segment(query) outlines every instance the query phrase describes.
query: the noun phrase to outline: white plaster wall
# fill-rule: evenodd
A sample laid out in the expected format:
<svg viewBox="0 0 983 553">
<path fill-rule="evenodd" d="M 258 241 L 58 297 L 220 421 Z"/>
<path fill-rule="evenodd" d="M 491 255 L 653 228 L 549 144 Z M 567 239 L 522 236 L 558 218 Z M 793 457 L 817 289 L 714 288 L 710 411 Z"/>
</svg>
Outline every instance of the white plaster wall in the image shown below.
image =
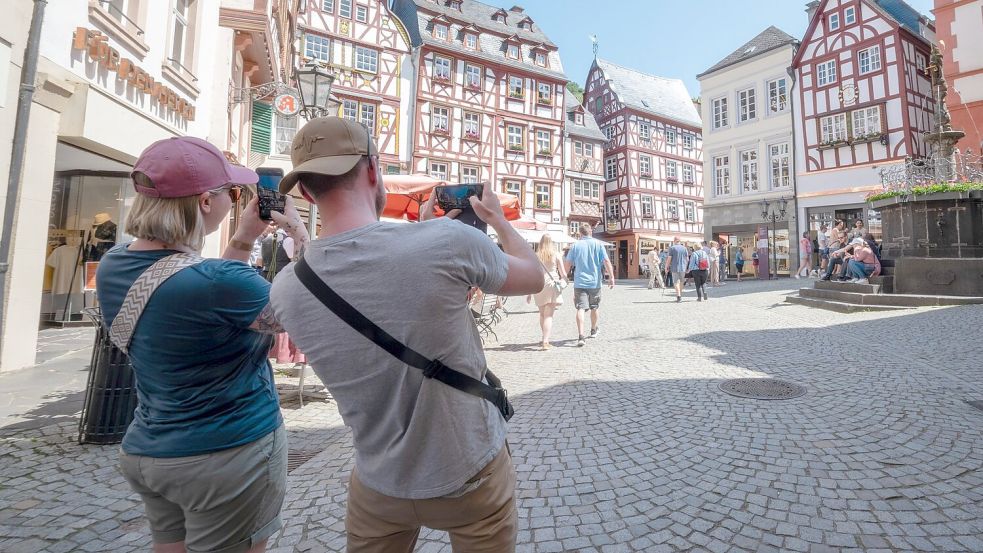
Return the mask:
<svg viewBox="0 0 983 553">
<path fill-rule="evenodd" d="M 767 82 L 782 77 L 786 78 L 789 88 L 788 94 L 794 99 L 796 95 L 792 87 L 792 80 L 786 70 L 791 63 L 794 51 L 790 45 L 739 63 L 704 77 L 700 80 L 701 87 L 703 130 L 703 175 L 705 206 L 712 206 L 792 195 L 795 186 L 771 190 L 770 185 L 770 171 L 768 145 L 787 141 L 794 160 L 792 140 L 792 108 L 778 114 L 768 114 Z M 759 190 L 755 192 L 743 192 L 741 185 L 739 151 L 757 149 Z M 713 176 L 713 158 L 724 153 L 730 155 L 731 183 L 731 196 L 715 197 Z M 737 92 L 751 87 L 755 88 L 757 118 L 745 123 L 738 123 L 739 108 Z M 712 100 L 723 96 L 728 98 L 728 126 L 718 130 L 713 129 Z"/>
<path fill-rule="evenodd" d="M 983 69 L 983 0 L 978 0 L 956 7 L 955 16 L 951 31 L 956 38 L 956 46 L 952 49 L 953 60 L 959 63 L 959 70 L 964 73 Z M 965 103 L 969 103 L 983 100 L 983 74 L 977 74 L 957 79 L 953 85 Z"/>
</svg>

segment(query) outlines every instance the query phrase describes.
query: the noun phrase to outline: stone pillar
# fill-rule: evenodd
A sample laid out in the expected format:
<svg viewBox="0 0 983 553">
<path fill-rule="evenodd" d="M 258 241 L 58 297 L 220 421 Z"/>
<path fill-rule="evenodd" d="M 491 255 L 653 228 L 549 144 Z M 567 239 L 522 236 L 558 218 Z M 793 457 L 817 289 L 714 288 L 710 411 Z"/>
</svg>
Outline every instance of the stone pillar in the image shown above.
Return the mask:
<svg viewBox="0 0 983 553">
<path fill-rule="evenodd" d="M 5 324 L 3 329 L 0 371 L 9 371 L 31 366 L 35 361 L 40 315 L 41 299 L 49 217 L 55 168 L 56 147 L 61 115 L 74 91 L 72 84 L 39 72 L 30 118 L 25 153 L 24 168 L 12 230 L 12 245 L 7 288 Z"/>
</svg>

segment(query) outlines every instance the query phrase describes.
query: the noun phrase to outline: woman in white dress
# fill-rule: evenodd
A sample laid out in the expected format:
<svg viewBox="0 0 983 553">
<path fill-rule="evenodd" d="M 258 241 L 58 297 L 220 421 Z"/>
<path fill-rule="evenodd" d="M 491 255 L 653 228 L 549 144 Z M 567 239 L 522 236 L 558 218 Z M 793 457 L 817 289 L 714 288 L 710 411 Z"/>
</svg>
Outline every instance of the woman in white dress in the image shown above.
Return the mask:
<svg viewBox="0 0 983 553">
<path fill-rule="evenodd" d="M 532 296 L 526 297 L 529 302 L 534 298 L 539 311 L 542 334 L 541 349 L 546 350 L 552 347 L 549 342 L 555 310 L 563 303 L 561 291 L 568 284 L 564 274 L 562 260 L 552 239 L 549 234 L 544 233 L 536 249 L 537 254 L 543 266 L 546 276 L 543 290 Z M 554 283 L 561 283 L 559 291 Z"/>
</svg>

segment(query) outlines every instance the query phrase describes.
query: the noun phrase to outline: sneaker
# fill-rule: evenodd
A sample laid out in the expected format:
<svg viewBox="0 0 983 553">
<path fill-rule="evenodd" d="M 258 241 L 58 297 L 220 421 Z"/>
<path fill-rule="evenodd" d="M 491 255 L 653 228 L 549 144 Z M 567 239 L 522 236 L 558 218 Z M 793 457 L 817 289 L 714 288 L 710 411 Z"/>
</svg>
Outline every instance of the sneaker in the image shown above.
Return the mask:
<svg viewBox="0 0 983 553">
<path fill-rule="evenodd" d="M 598 328 L 596 327 L 594 328 L 592 328 L 589 335 L 589 338 L 594 338 L 597 336 L 598 332 Z"/>
<path fill-rule="evenodd" d="M 679 303 L 683 300 L 682 299 L 681 296 L 677 296 L 677 298 L 676 302 Z"/>
<path fill-rule="evenodd" d="M 869 284 L 869 280 L 865 278 L 863 279 L 857 279 L 856 282 L 858 284 Z"/>
<path fill-rule="evenodd" d="M 582 336 L 580 336 L 578 340 L 577 345 L 578 347 L 582 347 L 585 346 L 586 342 L 584 337 Z"/>
<path fill-rule="evenodd" d="M 820 278 L 821 281 L 831 281 L 831 277 L 826 275 L 825 275 Z"/>
<path fill-rule="evenodd" d="M 698 296 L 697 301 L 697 302 L 701 302 L 703 301 L 701 297 L 700 299 Z"/>
<path fill-rule="evenodd" d="M 800 279 L 801 278 L 800 274 L 798 274 L 794 275 L 795 280 L 796 279 Z"/>
</svg>

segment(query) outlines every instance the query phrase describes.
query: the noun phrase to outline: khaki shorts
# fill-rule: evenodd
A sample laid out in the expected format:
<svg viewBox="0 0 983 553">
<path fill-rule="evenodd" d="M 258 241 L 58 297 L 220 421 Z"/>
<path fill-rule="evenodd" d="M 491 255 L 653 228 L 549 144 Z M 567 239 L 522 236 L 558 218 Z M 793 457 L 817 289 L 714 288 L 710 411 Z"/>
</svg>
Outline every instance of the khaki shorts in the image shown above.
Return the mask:
<svg viewBox="0 0 983 553">
<path fill-rule="evenodd" d="M 601 298 L 601 287 L 589 289 L 583 288 L 574 288 L 574 298 L 575 308 L 578 310 L 594 310 L 598 309 Z"/>
<path fill-rule="evenodd" d="M 282 527 L 280 513 L 285 493 L 287 465 L 287 440 L 283 424 L 276 430 L 249 444 L 203 455 L 171 458 L 157 458 L 120 453 L 120 466 L 122 474 L 143 500 L 154 543 L 165 544 L 184 541 L 188 552 L 236 553 L 246 551 L 255 544 L 265 540 Z"/>
<path fill-rule="evenodd" d="M 457 493 L 439 498 L 416 500 L 394 498 L 378 493 L 362 484 L 357 475 L 357 467 L 351 473 L 346 521 L 348 553 L 412 553 L 422 526 L 448 532 L 453 551 L 473 553 L 511 553 L 515 551 L 518 527 L 515 500 L 516 475 L 507 444 L 494 458 L 465 485 L 463 494 Z"/>
</svg>

